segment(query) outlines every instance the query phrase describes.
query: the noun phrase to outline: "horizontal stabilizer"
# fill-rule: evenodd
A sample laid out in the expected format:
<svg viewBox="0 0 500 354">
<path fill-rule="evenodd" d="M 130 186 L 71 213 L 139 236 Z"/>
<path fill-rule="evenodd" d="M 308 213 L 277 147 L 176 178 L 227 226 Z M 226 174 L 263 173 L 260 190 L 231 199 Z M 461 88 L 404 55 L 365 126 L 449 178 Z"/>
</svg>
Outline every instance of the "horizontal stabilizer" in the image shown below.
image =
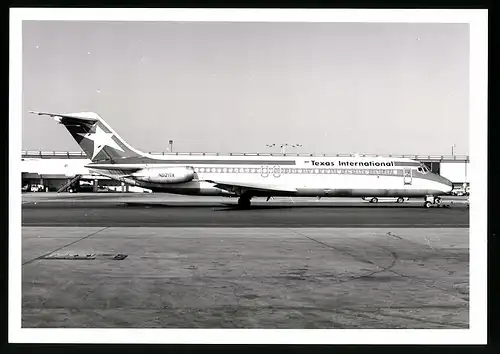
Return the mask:
<svg viewBox="0 0 500 354">
<path fill-rule="evenodd" d="M 29 111 L 29 113 L 40 115 L 46 115 L 52 117 L 57 117 L 74 119 L 86 121 L 90 122 L 94 122 L 98 121 L 100 117 L 95 113 L 91 112 L 71 113 L 64 114 L 45 112 Z"/>
<path fill-rule="evenodd" d="M 289 192 L 293 193 L 298 191 L 294 188 L 283 186 L 266 184 L 262 183 L 252 182 L 239 182 L 219 180 L 207 180 L 207 182 L 214 183 L 215 187 L 226 190 L 231 191 L 235 188 L 244 188 L 250 190 L 262 191 L 275 192 Z"/>
</svg>

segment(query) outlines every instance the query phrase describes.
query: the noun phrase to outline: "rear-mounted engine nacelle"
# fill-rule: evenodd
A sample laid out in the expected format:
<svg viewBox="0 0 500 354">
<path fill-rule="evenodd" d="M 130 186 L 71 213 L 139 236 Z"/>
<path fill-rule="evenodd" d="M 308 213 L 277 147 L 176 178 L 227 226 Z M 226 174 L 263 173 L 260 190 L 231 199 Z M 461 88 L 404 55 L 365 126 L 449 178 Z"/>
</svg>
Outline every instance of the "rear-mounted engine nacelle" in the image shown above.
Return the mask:
<svg viewBox="0 0 500 354">
<path fill-rule="evenodd" d="M 185 183 L 194 179 L 195 173 L 193 169 L 188 167 L 176 167 L 174 168 L 150 168 L 144 169 L 133 174 L 133 177 L 137 180 L 145 182 L 165 184 Z"/>
</svg>

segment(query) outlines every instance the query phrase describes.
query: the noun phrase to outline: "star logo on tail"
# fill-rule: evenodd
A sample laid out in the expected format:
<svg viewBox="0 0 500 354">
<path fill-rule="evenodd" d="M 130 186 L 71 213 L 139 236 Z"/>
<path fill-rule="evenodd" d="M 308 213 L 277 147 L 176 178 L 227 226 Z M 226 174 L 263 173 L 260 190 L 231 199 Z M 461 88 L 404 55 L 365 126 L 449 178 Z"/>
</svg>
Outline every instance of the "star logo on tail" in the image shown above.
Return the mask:
<svg viewBox="0 0 500 354">
<path fill-rule="evenodd" d="M 85 138 L 93 141 L 94 144 L 92 161 L 104 147 L 107 146 L 120 151 L 125 152 L 113 139 L 113 134 L 104 132 L 97 124 L 95 132 L 90 132 L 86 134 L 78 134 Z"/>
</svg>

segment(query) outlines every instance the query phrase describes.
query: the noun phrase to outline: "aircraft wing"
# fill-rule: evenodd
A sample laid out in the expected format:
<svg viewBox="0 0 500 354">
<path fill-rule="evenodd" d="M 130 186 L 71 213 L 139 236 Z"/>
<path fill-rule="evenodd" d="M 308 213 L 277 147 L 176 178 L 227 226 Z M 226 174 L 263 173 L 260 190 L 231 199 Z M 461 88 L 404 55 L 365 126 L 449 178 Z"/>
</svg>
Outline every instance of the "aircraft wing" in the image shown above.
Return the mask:
<svg viewBox="0 0 500 354">
<path fill-rule="evenodd" d="M 237 182 L 233 181 L 221 180 L 207 180 L 207 182 L 213 183 L 216 187 L 231 192 L 235 192 L 242 189 L 258 191 L 263 192 L 297 192 L 296 188 L 287 187 L 283 186 L 266 184 L 255 182 Z"/>
</svg>

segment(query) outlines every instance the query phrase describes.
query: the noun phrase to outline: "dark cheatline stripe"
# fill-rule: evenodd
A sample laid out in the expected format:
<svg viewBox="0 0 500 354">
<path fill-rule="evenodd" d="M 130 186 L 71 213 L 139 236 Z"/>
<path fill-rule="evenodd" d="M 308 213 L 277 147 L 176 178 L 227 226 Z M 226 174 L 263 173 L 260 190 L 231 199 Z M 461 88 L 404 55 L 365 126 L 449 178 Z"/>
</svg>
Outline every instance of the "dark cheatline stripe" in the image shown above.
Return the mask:
<svg viewBox="0 0 500 354">
<path fill-rule="evenodd" d="M 216 164 L 223 165 L 270 165 L 268 164 L 277 165 L 294 165 L 297 163 L 293 160 L 228 160 L 191 160 L 187 159 L 183 160 L 178 159 L 174 160 L 167 160 L 153 159 L 145 157 L 143 158 L 138 158 L 133 157 L 129 158 L 126 158 L 119 161 L 120 164 L 141 164 L 139 163 L 148 164 L 196 164 L 203 165 L 201 164 L 210 165 Z"/>
<path fill-rule="evenodd" d="M 394 165 L 400 167 L 410 167 L 419 166 L 422 164 L 418 162 L 394 162 Z"/>
</svg>

